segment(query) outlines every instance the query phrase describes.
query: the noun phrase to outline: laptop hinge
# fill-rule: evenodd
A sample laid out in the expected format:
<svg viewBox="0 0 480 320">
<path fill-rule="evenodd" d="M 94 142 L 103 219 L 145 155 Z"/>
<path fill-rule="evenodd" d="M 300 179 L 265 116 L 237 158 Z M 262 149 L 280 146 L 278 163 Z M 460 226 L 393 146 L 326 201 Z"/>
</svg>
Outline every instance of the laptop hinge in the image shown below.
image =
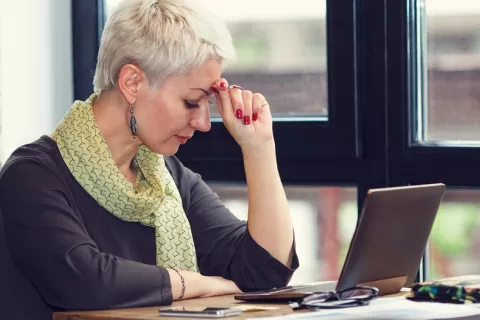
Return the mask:
<svg viewBox="0 0 480 320">
<path fill-rule="evenodd" d="M 403 287 L 406 283 L 407 279 L 407 276 L 400 276 L 391 278 L 384 279 L 365 282 L 358 285 L 364 286 L 368 286 L 375 287 L 379 289 L 379 294 L 382 295 L 387 295 L 396 293 L 400 292 Z"/>
</svg>

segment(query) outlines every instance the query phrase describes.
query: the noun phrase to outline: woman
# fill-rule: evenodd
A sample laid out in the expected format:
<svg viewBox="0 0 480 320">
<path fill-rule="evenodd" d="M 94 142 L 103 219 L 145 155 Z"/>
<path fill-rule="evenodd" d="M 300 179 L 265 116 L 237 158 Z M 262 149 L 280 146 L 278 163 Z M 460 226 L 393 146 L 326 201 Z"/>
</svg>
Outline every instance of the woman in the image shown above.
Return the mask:
<svg viewBox="0 0 480 320">
<path fill-rule="evenodd" d="M 84 102 L 76 101 L 52 135 L 16 149 L 5 165 L 0 176 L 1 205 L 7 242 L 16 265 L 31 281 L 45 301 L 53 310 L 100 309 L 170 304 L 174 300 L 234 293 L 283 286 L 288 282 L 298 263 L 295 253 L 292 227 L 286 198 L 277 169 L 271 115 L 267 101 L 262 95 L 228 84 L 221 76 L 221 70 L 234 54 L 231 38 L 225 26 L 205 11 L 188 1 L 176 0 L 126 0 L 120 4 L 106 24 L 102 38 L 94 81 L 96 93 Z M 207 132 L 210 128 L 209 98 L 215 95 L 224 124 L 243 152 L 249 198 L 248 223 L 239 221 L 224 206 L 198 175 L 185 168 L 174 155 L 181 144 L 186 144 L 196 130 Z"/>
</svg>

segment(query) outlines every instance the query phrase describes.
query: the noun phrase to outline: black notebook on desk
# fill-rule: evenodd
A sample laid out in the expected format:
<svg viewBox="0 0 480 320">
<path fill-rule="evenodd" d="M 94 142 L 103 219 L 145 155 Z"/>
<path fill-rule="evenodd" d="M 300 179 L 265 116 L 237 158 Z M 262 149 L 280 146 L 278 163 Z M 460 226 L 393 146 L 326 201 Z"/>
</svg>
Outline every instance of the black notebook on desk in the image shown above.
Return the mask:
<svg viewBox="0 0 480 320">
<path fill-rule="evenodd" d="M 411 289 L 411 300 L 444 302 L 459 303 L 463 303 L 467 301 L 475 303 L 480 303 L 480 275 L 468 275 L 466 276 L 462 276 L 422 282 L 414 284 Z"/>
</svg>

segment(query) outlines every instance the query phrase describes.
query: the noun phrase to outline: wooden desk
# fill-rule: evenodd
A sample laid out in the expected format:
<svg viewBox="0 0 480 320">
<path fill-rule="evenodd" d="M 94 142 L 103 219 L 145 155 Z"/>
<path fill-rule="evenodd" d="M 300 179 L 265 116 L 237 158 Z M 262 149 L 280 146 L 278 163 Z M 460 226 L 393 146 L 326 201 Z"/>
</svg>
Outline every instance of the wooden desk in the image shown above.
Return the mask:
<svg viewBox="0 0 480 320">
<path fill-rule="evenodd" d="M 65 312 L 54 314 L 53 320 L 95 320 L 93 319 L 110 320 L 116 319 L 143 320 L 153 319 L 168 320 L 174 319 L 178 320 L 183 318 L 178 318 L 160 317 L 158 313 L 159 307 L 149 307 L 145 308 L 121 309 L 102 311 Z M 233 299 L 233 295 L 207 298 L 192 299 L 173 303 L 173 306 L 198 307 L 233 307 L 236 305 L 243 305 L 247 304 Z M 262 304 L 265 305 L 278 307 L 278 309 L 266 311 L 243 312 L 241 316 L 236 317 L 222 318 L 223 319 L 236 320 L 245 318 L 260 317 L 291 314 L 292 310 L 285 304 Z M 403 291 L 397 294 L 391 295 L 388 297 L 397 296 L 404 296 L 408 295 L 408 291 Z M 198 318 L 190 318 L 193 319 L 200 319 Z"/>
</svg>

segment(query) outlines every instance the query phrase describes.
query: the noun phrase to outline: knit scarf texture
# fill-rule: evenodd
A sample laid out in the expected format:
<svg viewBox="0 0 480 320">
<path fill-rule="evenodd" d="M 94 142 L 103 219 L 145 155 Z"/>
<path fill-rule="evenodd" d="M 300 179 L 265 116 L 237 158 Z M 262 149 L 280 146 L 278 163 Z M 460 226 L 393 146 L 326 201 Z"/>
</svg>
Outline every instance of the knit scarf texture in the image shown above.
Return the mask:
<svg viewBox="0 0 480 320">
<path fill-rule="evenodd" d="M 149 150 L 145 145 L 141 145 L 134 159 L 133 164 L 138 171 L 136 184 L 132 184 L 120 171 L 114 161 L 111 153 L 94 117 L 93 104 L 99 94 L 93 94 L 85 101 L 76 101 L 56 128 L 52 137 L 57 144 L 62 157 L 68 168 L 74 177 L 86 191 L 104 208 L 119 219 L 129 222 L 138 223 L 155 228 L 156 242 L 156 261 L 158 266 L 167 268 L 198 272 L 197 260 L 193 238 L 189 222 L 184 211 L 180 194 L 176 184 L 166 166 L 164 157 Z"/>
</svg>

